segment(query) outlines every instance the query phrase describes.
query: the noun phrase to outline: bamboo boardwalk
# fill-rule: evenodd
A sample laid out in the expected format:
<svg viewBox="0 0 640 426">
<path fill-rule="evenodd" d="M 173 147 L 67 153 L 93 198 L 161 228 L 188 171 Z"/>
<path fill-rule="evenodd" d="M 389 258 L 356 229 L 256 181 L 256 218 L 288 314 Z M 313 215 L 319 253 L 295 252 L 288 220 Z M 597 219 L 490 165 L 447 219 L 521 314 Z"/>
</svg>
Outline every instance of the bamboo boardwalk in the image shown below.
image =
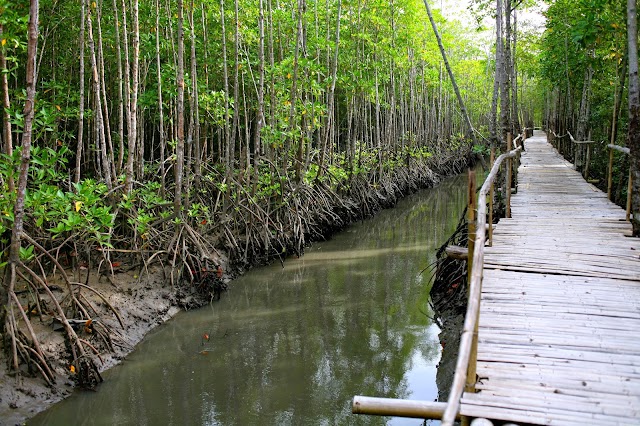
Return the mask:
<svg viewBox="0 0 640 426">
<path fill-rule="evenodd" d="M 518 176 L 518 192 L 512 197 L 512 219 L 501 219 L 495 230 L 493 246 L 486 248 L 478 340 L 478 393 L 464 393 L 461 403 L 461 415 L 528 424 L 569 425 L 640 425 L 640 239 L 630 238 L 631 226 L 625 219 L 625 211 L 608 201 L 606 195 L 590 184 L 547 143 L 544 132 L 537 132 L 526 143 Z"/>
</svg>

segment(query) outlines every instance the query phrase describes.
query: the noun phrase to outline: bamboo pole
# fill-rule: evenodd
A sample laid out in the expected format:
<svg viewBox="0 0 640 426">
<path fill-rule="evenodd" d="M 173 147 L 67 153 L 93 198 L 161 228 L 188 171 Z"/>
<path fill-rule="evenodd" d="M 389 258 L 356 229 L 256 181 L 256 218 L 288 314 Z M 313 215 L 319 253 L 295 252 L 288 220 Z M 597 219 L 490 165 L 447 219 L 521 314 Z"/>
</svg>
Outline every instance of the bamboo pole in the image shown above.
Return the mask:
<svg viewBox="0 0 640 426">
<path fill-rule="evenodd" d="M 491 182 L 489 193 L 489 218 L 488 223 L 489 221 L 488 234 L 488 246 L 492 247 L 493 237 L 493 214 L 494 192 L 494 184 L 495 183 Z M 492 169 L 495 162 L 495 147 L 492 147 L 491 150 L 490 165 Z"/>
<path fill-rule="evenodd" d="M 512 162 L 511 158 L 507 158 L 507 166 L 506 189 L 506 218 L 511 218 L 511 193 L 512 171 Z M 507 150 L 509 153 L 512 149 L 512 136 L 510 132 L 507 135 Z"/>
<path fill-rule="evenodd" d="M 609 148 L 609 157 L 608 168 L 607 189 L 607 196 L 609 200 L 611 200 L 612 194 L 612 186 L 613 166 L 614 150 L 611 148 Z"/>
<path fill-rule="evenodd" d="M 361 396 L 354 396 L 352 406 L 352 414 L 358 414 L 388 416 L 396 416 L 426 419 L 438 419 L 442 417 L 447 404 L 446 402 L 421 401 L 417 401 L 402 399 L 397 399 L 381 398 Z"/>
<path fill-rule="evenodd" d="M 468 169 L 468 197 L 467 195 L 468 202 L 467 210 L 468 238 L 468 256 L 467 261 L 468 283 L 470 283 L 471 277 L 471 272 L 473 264 L 473 257 L 476 229 L 476 197 L 475 193 L 476 183 L 476 175 L 474 170 Z M 467 293 L 469 296 L 469 286 L 467 286 Z"/>
<path fill-rule="evenodd" d="M 588 181 L 589 172 L 591 156 L 591 144 L 587 144 L 586 163 L 584 173 L 584 179 Z"/>
<path fill-rule="evenodd" d="M 632 193 L 633 189 L 632 187 L 633 181 L 633 177 L 631 167 L 630 165 L 629 172 L 628 181 L 627 192 L 626 213 L 626 220 L 630 222 L 631 214 L 631 205 Z"/>
<path fill-rule="evenodd" d="M 472 280 L 472 275 L 474 259 L 474 249 L 476 233 L 484 234 L 484 226 L 476 229 L 476 184 L 476 176 L 475 171 L 469 170 L 468 189 L 468 252 L 467 271 L 468 275 L 467 284 L 467 293 L 470 297 L 470 284 Z M 467 372 L 467 376 L 465 388 L 466 392 L 475 393 L 476 373 L 477 349 L 477 319 L 475 322 L 476 326 L 474 332 L 471 347 L 471 352 Z M 465 423 L 465 418 L 462 422 Z"/>
</svg>

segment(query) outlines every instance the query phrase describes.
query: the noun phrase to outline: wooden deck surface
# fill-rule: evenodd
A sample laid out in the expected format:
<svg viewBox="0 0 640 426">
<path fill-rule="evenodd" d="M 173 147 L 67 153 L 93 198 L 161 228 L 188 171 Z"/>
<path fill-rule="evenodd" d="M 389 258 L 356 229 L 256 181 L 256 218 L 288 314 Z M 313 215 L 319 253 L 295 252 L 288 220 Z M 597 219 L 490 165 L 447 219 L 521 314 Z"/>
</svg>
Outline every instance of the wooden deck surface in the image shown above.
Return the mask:
<svg viewBox="0 0 640 426">
<path fill-rule="evenodd" d="M 495 230 L 493 246 L 486 248 L 479 330 L 478 359 L 479 393 L 463 395 L 461 409 L 463 415 L 523 423 L 558 425 L 640 425 L 640 239 L 630 238 L 631 226 L 625 220 L 625 211 L 607 200 L 606 195 L 584 180 L 546 141 L 544 133 L 537 133 L 525 142 L 526 151 L 522 154 L 518 190 L 512 199 L 512 219 L 501 219 Z"/>
</svg>

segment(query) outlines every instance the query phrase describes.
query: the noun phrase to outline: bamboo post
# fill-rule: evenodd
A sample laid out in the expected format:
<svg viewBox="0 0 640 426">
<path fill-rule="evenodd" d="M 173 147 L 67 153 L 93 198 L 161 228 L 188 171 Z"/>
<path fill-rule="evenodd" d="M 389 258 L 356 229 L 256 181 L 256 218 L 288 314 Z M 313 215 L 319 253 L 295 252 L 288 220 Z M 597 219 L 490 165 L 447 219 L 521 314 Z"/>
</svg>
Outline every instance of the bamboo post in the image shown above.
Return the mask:
<svg viewBox="0 0 640 426">
<path fill-rule="evenodd" d="M 589 142 L 587 142 L 586 145 L 586 155 L 584 168 L 583 172 L 585 181 L 586 180 L 588 180 L 589 164 L 591 153 L 591 147 Z M 592 141 L 591 140 L 591 131 L 589 131 L 587 141 Z"/>
<path fill-rule="evenodd" d="M 512 162 L 511 158 L 507 158 L 507 166 L 506 189 L 506 218 L 511 218 L 511 208 L 510 204 L 511 200 L 511 195 L 512 173 Z M 507 134 L 507 152 L 510 152 L 512 149 L 512 136 L 509 131 Z"/>
<path fill-rule="evenodd" d="M 626 213 L 626 220 L 630 222 L 631 214 L 631 207 L 632 191 L 633 177 L 631 168 L 631 164 L 630 166 L 628 180 L 627 194 Z"/>
<path fill-rule="evenodd" d="M 611 200 L 612 194 L 612 182 L 613 168 L 614 150 L 611 148 L 609 148 L 609 159 L 608 168 L 607 189 L 607 196 L 609 200 Z"/>
<path fill-rule="evenodd" d="M 469 184 L 468 188 L 469 192 L 468 211 L 468 255 L 467 270 L 468 274 L 467 285 L 467 291 L 469 297 L 470 295 L 474 253 L 475 246 L 476 232 L 484 232 L 484 228 L 476 230 L 476 176 L 475 171 L 469 170 Z M 476 374 L 477 346 L 477 320 L 473 337 L 469 361 L 468 365 L 465 392 L 475 392 Z M 462 423 L 465 424 L 465 418 Z"/>
<path fill-rule="evenodd" d="M 476 229 L 476 196 L 475 192 L 476 184 L 476 176 L 475 171 L 469 169 L 468 174 L 468 206 L 467 210 L 468 228 L 468 251 L 467 270 L 468 274 L 467 283 L 467 293 L 469 292 L 471 279 L 471 274 L 473 263 L 473 254 L 475 245 Z"/>
<path fill-rule="evenodd" d="M 591 155 L 591 144 L 587 144 L 586 151 L 587 149 L 586 156 L 586 163 L 584 171 L 584 179 L 588 181 L 590 163 Z"/>
<path fill-rule="evenodd" d="M 494 192 L 494 185 L 492 180 L 490 187 L 489 196 L 489 218 L 488 222 L 489 226 L 488 231 L 488 246 L 492 247 L 493 225 L 493 214 Z M 495 147 L 492 147 L 491 150 L 490 165 L 490 169 L 492 169 L 495 161 Z"/>
</svg>

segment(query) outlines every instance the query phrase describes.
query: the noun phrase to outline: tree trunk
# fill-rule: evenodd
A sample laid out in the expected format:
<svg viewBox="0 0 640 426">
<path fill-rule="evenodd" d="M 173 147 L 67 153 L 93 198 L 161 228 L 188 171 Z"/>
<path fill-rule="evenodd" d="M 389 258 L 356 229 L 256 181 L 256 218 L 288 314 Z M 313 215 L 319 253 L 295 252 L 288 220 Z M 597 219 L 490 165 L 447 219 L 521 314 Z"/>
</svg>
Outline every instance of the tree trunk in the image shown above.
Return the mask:
<svg viewBox="0 0 640 426">
<path fill-rule="evenodd" d="M 500 35 L 502 40 L 501 45 L 502 57 L 500 73 L 501 73 L 501 93 L 500 118 L 502 130 L 502 141 L 503 147 L 506 147 L 506 141 L 507 133 L 511 131 L 510 102 L 510 75 L 509 70 L 510 54 L 509 31 L 506 31 L 506 34 L 504 38 Z M 503 7 L 505 18 L 505 31 L 510 27 L 510 0 L 505 0 Z"/>
<path fill-rule="evenodd" d="M 6 325 L 6 309 L 9 294 L 13 292 L 16 278 L 15 270 L 20 260 L 21 237 L 24 231 L 24 208 L 29 167 L 35 105 L 36 83 L 36 59 L 38 35 L 39 0 L 30 0 L 30 7 L 28 29 L 27 55 L 26 72 L 26 98 L 23 111 L 24 117 L 24 124 L 22 136 L 21 158 L 18 181 L 16 201 L 14 207 L 14 219 L 12 229 L 9 255 L 10 271 L 10 279 L 4 281 L 0 288 L 0 315 L 1 323 Z"/>
<path fill-rule="evenodd" d="M 111 134 L 107 93 L 105 79 L 104 54 L 103 45 L 103 41 L 101 25 L 102 0 L 97 2 L 96 10 L 97 14 L 98 48 L 98 60 L 101 91 L 103 111 L 102 110 L 103 124 L 105 128 L 105 148 L 107 152 L 107 165 L 110 169 L 110 175 L 115 178 L 117 174 L 115 167 L 114 153 Z"/>
<path fill-rule="evenodd" d="M 614 97 L 614 102 L 612 114 L 612 120 L 610 136 L 610 143 L 615 144 L 617 139 L 618 131 L 618 120 L 620 116 L 623 102 L 622 103 L 622 98 L 624 91 L 626 79 L 627 69 L 627 61 L 628 63 L 627 55 L 625 55 L 621 66 L 619 72 L 617 86 Z"/>
<path fill-rule="evenodd" d="M 174 214 L 180 215 L 182 200 L 182 186 L 184 162 L 184 145 L 185 141 L 184 132 L 184 90 L 185 86 L 184 77 L 184 35 L 183 0 L 178 0 L 178 34 L 177 81 L 177 138 L 176 155 L 175 178 Z"/>
<path fill-rule="evenodd" d="M 137 121 L 139 81 L 140 34 L 139 29 L 139 5 L 138 0 L 132 0 L 133 39 L 132 44 L 133 51 L 132 66 L 130 71 L 131 75 L 131 83 L 129 111 L 130 111 L 128 131 L 128 155 L 125 169 L 126 179 L 126 193 L 130 193 L 133 187 L 134 173 L 134 160 L 136 151 L 137 135 L 138 126 Z M 179 14 L 183 13 L 180 10 Z"/>
<path fill-rule="evenodd" d="M 512 86 L 511 107 L 511 114 L 513 126 L 513 134 L 515 135 L 520 133 L 521 126 L 520 125 L 518 111 L 518 99 L 517 62 L 516 58 L 517 28 L 517 11 L 516 6 L 513 11 L 513 47 L 511 50 L 511 63 L 510 65 Z"/>
<path fill-rule="evenodd" d="M 257 91 L 257 110 L 256 125 L 254 135 L 254 179 L 252 195 L 255 195 L 256 190 L 259 177 L 259 168 L 260 162 L 259 158 L 262 151 L 261 146 L 261 130 L 264 125 L 265 114 L 264 109 L 265 64 L 264 41 L 265 36 L 264 27 L 264 7 L 263 0 L 259 0 L 259 14 L 258 18 L 259 38 L 258 58 L 259 62 L 259 67 L 258 71 L 259 77 L 259 81 Z"/>
<path fill-rule="evenodd" d="M 159 122 L 160 163 L 161 196 L 164 198 L 166 193 L 165 164 L 165 160 L 166 138 L 164 130 L 164 112 L 162 90 L 162 79 L 160 53 L 160 7 L 159 0 L 156 0 L 156 62 L 157 70 L 158 100 Z"/>
<path fill-rule="evenodd" d="M 578 126 L 576 132 L 576 140 L 583 141 L 587 139 L 589 119 L 590 109 L 590 98 L 593 69 L 590 64 L 585 72 L 583 87 L 578 120 Z"/>
<path fill-rule="evenodd" d="M 106 139 L 103 118 L 103 113 L 101 91 L 101 80 L 99 74 L 93 31 L 91 15 L 91 6 L 87 0 L 87 28 L 88 34 L 89 50 L 91 61 L 95 109 L 95 116 L 94 120 L 96 140 L 96 147 L 99 151 L 100 161 L 102 172 L 102 176 L 108 188 L 112 188 L 111 172 L 107 155 Z"/>
<path fill-rule="evenodd" d="M 220 0 L 221 25 L 222 31 L 222 52 L 223 62 L 222 66 L 223 70 L 224 109 L 224 151 L 226 178 L 231 174 L 232 163 L 230 145 L 229 110 L 229 88 L 228 65 L 226 40 L 225 17 L 224 0 Z"/>
<path fill-rule="evenodd" d="M 502 0 L 496 0 L 496 48 L 494 85 L 492 99 L 490 122 L 490 135 L 492 147 L 497 148 L 500 146 L 500 140 L 498 135 L 502 135 L 502 132 L 498 132 L 498 121 L 497 117 L 498 109 L 499 91 L 501 86 L 502 76 L 501 72 L 503 68 L 502 61 L 502 55 L 503 51 L 502 42 Z"/>
<path fill-rule="evenodd" d="M 121 47 L 120 31 L 119 30 L 120 25 L 119 12 L 116 0 L 113 0 L 113 11 L 116 22 L 116 27 L 115 31 L 116 39 L 117 64 L 118 72 L 118 140 L 119 144 L 118 159 L 117 163 L 115 166 L 118 175 L 121 171 L 123 166 L 124 156 L 124 102 L 122 56 Z"/>
<path fill-rule="evenodd" d="M 629 92 L 628 96 L 629 112 L 628 145 L 630 149 L 630 165 L 633 179 L 632 216 L 633 233 L 635 237 L 640 236 L 640 89 L 638 73 L 638 36 L 637 19 L 636 0 L 627 0 L 627 7 L 628 58 L 629 76 Z"/>
<path fill-rule="evenodd" d="M 80 30 L 79 53 L 80 64 L 79 77 L 79 115 L 78 132 L 76 152 L 76 158 L 74 182 L 78 183 L 80 179 L 81 169 L 81 161 L 83 146 L 84 119 L 85 99 L 85 25 L 86 3 L 81 0 L 81 21 Z"/>
<path fill-rule="evenodd" d="M 195 173 L 194 179 L 196 187 L 198 187 L 202 174 L 202 163 L 200 139 L 200 130 L 198 90 L 198 78 L 197 69 L 196 46 L 195 27 L 194 10 L 194 1 L 192 0 L 191 3 L 190 20 L 191 28 L 191 75 L 192 87 L 191 100 L 192 98 L 191 107 L 192 123 L 193 127 L 192 132 L 192 141 L 194 149 L 195 163 L 194 161 Z"/>
<path fill-rule="evenodd" d="M 332 132 L 332 127 L 335 123 L 334 108 L 334 100 L 336 84 L 339 53 L 340 30 L 341 18 L 341 2 L 338 2 L 337 18 L 336 19 L 336 39 L 333 60 L 331 67 L 332 76 L 331 83 L 327 97 L 327 120 L 324 134 L 322 140 L 322 146 L 320 152 L 319 164 L 317 177 L 322 176 L 327 148 Z"/>
<path fill-rule="evenodd" d="M 461 112 L 465 120 L 467 127 L 467 138 L 471 140 L 475 144 L 477 143 L 473 127 L 459 89 L 454 75 L 449 64 L 444 48 L 443 44 L 427 0 L 424 0 L 424 2 L 431 25 L 437 40 L 438 45 L 442 56 L 445 67 L 448 73 L 460 107 Z"/>
</svg>

